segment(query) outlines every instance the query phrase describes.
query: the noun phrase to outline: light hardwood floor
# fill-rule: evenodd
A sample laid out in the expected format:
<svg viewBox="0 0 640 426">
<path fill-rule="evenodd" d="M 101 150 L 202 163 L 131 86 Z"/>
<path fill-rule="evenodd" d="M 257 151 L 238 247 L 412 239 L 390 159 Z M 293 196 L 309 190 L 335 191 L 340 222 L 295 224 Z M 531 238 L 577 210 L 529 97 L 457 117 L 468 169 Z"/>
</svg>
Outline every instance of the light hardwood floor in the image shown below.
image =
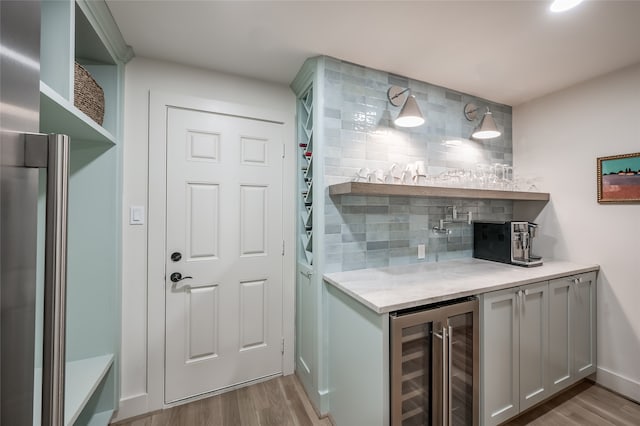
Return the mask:
<svg viewBox="0 0 640 426">
<path fill-rule="evenodd" d="M 283 376 L 264 382 L 158 412 L 129 421 L 117 422 L 117 426 L 331 426 L 331 422 L 326 418 L 320 420 L 312 407 L 300 383 L 295 375 Z"/>
<path fill-rule="evenodd" d="M 504 424 L 504 426 L 591 426 L 603 426 L 607 425 L 624 426 L 640 426 L 640 404 L 637 404 L 588 381 L 584 381 L 556 397 L 544 403 L 510 422 Z"/>
<path fill-rule="evenodd" d="M 328 419 L 318 419 L 301 385 L 295 375 L 274 379 L 230 392 L 172 408 L 130 421 L 119 422 L 117 426 L 332 426 Z M 626 426 L 640 426 L 640 405 L 626 399 L 590 382 L 585 381 L 502 426 Z"/>
</svg>

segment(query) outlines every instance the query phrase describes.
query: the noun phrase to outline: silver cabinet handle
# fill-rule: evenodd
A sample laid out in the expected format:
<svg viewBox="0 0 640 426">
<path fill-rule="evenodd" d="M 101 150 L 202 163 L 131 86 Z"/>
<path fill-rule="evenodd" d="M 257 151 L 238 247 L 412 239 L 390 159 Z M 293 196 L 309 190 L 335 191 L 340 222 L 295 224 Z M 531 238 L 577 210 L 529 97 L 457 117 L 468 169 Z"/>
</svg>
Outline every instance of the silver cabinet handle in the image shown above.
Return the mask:
<svg viewBox="0 0 640 426">
<path fill-rule="evenodd" d="M 447 348 L 448 350 L 447 341 L 447 329 L 443 327 L 442 332 L 443 339 L 442 350 L 442 400 L 442 422 L 443 426 L 447 426 L 447 403 L 445 395 L 448 395 L 448 383 L 447 372 L 445 367 L 445 363 L 447 363 Z"/>
<path fill-rule="evenodd" d="M 518 310 L 522 310 L 522 296 L 523 292 L 521 289 L 516 292 L 517 299 L 516 304 L 517 304 L 516 307 Z"/>
<path fill-rule="evenodd" d="M 448 327 L 448 338 L 447 336 L 448 344 L 448 352 L 447 356 L 448 370 L 447 375 L 448 379 L 447 383 L 448 397 L 447 422 L 445 423 L 449 426 L 452 426 L 452 400 L 453 402 L 452 393 L 452 344 L 453 328 L 450 324 Z"/>
<path fill-rule="evenodd" d="M 447 404 L 446 400 L 445 395 L 447 395 L 447 374 L 445 364 L 447 361 L 447 345 L 446 341 L 447 337 L 446 334 L 447 332 L 445 327 L 443 327 L 441 333 L 432 332 L 433 335 L 441 340 L 442 340 L 441 359 L 442 370 L 441 375 L 441 390 L 440 388 L 442 403 L 442 410 L 441 414 L 442 418 L 442 426 L 447 426 L 446 421 L 446 414 Z"/>
</svg>

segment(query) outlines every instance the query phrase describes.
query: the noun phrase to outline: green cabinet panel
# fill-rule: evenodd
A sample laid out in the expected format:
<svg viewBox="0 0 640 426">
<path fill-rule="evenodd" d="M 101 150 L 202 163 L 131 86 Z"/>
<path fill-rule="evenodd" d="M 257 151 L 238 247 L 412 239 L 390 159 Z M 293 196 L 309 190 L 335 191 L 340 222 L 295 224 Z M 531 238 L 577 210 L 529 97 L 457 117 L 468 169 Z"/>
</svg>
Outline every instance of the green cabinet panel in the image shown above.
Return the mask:
<svg viewBox="0 0 640 426">
<path fill-rule="evenodd" d="M 65 425 L 106 425 L 118 406 L 119 392 L 120 298 L 121 209 L 121 161 L 123 68 L 131 49 L 124 43 L 104 1 L 66 0 L 43 1 L 41 23 L 41 83 L 40 132 L 68 134 L 71 142 L 69 188 L 66 333 Z M 74 105 L 74 62 L 82 64 L 104 91 L 105 117 L 102 123 L 97 123 Z"/>
</svg>

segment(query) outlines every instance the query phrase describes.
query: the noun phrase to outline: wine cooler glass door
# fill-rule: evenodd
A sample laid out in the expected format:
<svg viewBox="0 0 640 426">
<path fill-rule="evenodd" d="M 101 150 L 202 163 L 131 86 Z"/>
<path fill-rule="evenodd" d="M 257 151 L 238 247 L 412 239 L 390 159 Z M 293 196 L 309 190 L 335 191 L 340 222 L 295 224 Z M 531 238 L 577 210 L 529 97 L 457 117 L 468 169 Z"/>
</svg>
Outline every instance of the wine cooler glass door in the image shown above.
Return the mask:
<svg viewBox="0 0 640 426">
<path fill-rule="evenodd" d="M 395 313 L 391 315 L 391 426 L 428 426 L 432 425 L 461 426 L 477 426 L 479 421 L 479 354 L 478 299 L 472 298 L 423 310 Z"/>
<path fill-rule="evenodd" d="M 392 315 L 391 326 L 391 373 L 391 426 L 419 426 L 442 425 L 448 405 L 443 389 L 446 385 L 445 366 L 444 357 L 446 353 L 446 318 L 441 308 L 437 308 Z"/>
<path fill-rule="evenodd" d="M 432 412 L 432 402 L 431 392 L 433 364 L 432 355 L 432 335 L 433 323 L 422 323 L 397 330 L 401 333 L 401 344 L 396 346 L 395 353 L 398 360 L 394 364 L 394 369 L 397 369 L 396 380 L 393 386 L 394 398 L 393 410 L 394 425 L 410 426 L 427 425 L 431 424 Z"/>
<path fill-rule="evenodd" d="M 456 426 L 465 426 L 474 424 L 474 379 L 477 375 L 474 365 L 474 324 L 473 313 L 469 313 L 448 317 L 449 353 L 449 378 L 450 382 L 448 387 L 449 395 L 449 425 Z"/>
</svg>

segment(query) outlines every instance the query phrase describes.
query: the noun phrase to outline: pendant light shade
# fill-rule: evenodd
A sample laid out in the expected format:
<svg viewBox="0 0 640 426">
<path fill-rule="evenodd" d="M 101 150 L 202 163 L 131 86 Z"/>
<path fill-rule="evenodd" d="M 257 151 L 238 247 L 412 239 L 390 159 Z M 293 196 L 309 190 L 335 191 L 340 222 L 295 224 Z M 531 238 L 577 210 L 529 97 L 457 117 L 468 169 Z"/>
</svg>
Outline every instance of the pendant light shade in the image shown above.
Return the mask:
<svg viewBox="0 0 640 426">
<path fill-rule="evenodd" d="M 557 13 L 566 11 L 571 9 L 582 3 L 583 0 L 554 0 L 550 8 L 551 12 Z"/>
<path fill-rule="evenodd" d="M 472 134 L 472 137 L 476 139 L 490 139 L 498 137 L 502 134 L 498 129 L 494 119 L 491 112 L 487 110 L 482 119 L 480 123 L 476 128 Z"/>
<path fill-rule="evenodd" d="M 416 127 L 422 125 L 425 121 L 420 110 L 416 100 L 414 96 L 410 95 L 407 99 L 398 116 L 394 122 L 397 126 L 404 127 Z"/>
<path fill-rule="evenodd" d="M 471 137 L 478 140 L 490 139 L 499 137 L 501 133 L 488 107 L 480 122 L 473 131 Z M 478 108 L 475 104 L 466 104 L 464 110 L 464 114 L 468 121 L 476 120 Z"/>
<path fill-rule="evenodd" d="M 399 127 L 416 127 L 425 123 L 425 120 L 420 110 L 417 102 L 414 96 L 410 94 L 410 89 L 393 86 L 389 88 L 387 93 L 390 103 L 395 106 L 402 106 L 401 110 L 398 116 L 394 121 L 394 124 Z"/>
</svg>

